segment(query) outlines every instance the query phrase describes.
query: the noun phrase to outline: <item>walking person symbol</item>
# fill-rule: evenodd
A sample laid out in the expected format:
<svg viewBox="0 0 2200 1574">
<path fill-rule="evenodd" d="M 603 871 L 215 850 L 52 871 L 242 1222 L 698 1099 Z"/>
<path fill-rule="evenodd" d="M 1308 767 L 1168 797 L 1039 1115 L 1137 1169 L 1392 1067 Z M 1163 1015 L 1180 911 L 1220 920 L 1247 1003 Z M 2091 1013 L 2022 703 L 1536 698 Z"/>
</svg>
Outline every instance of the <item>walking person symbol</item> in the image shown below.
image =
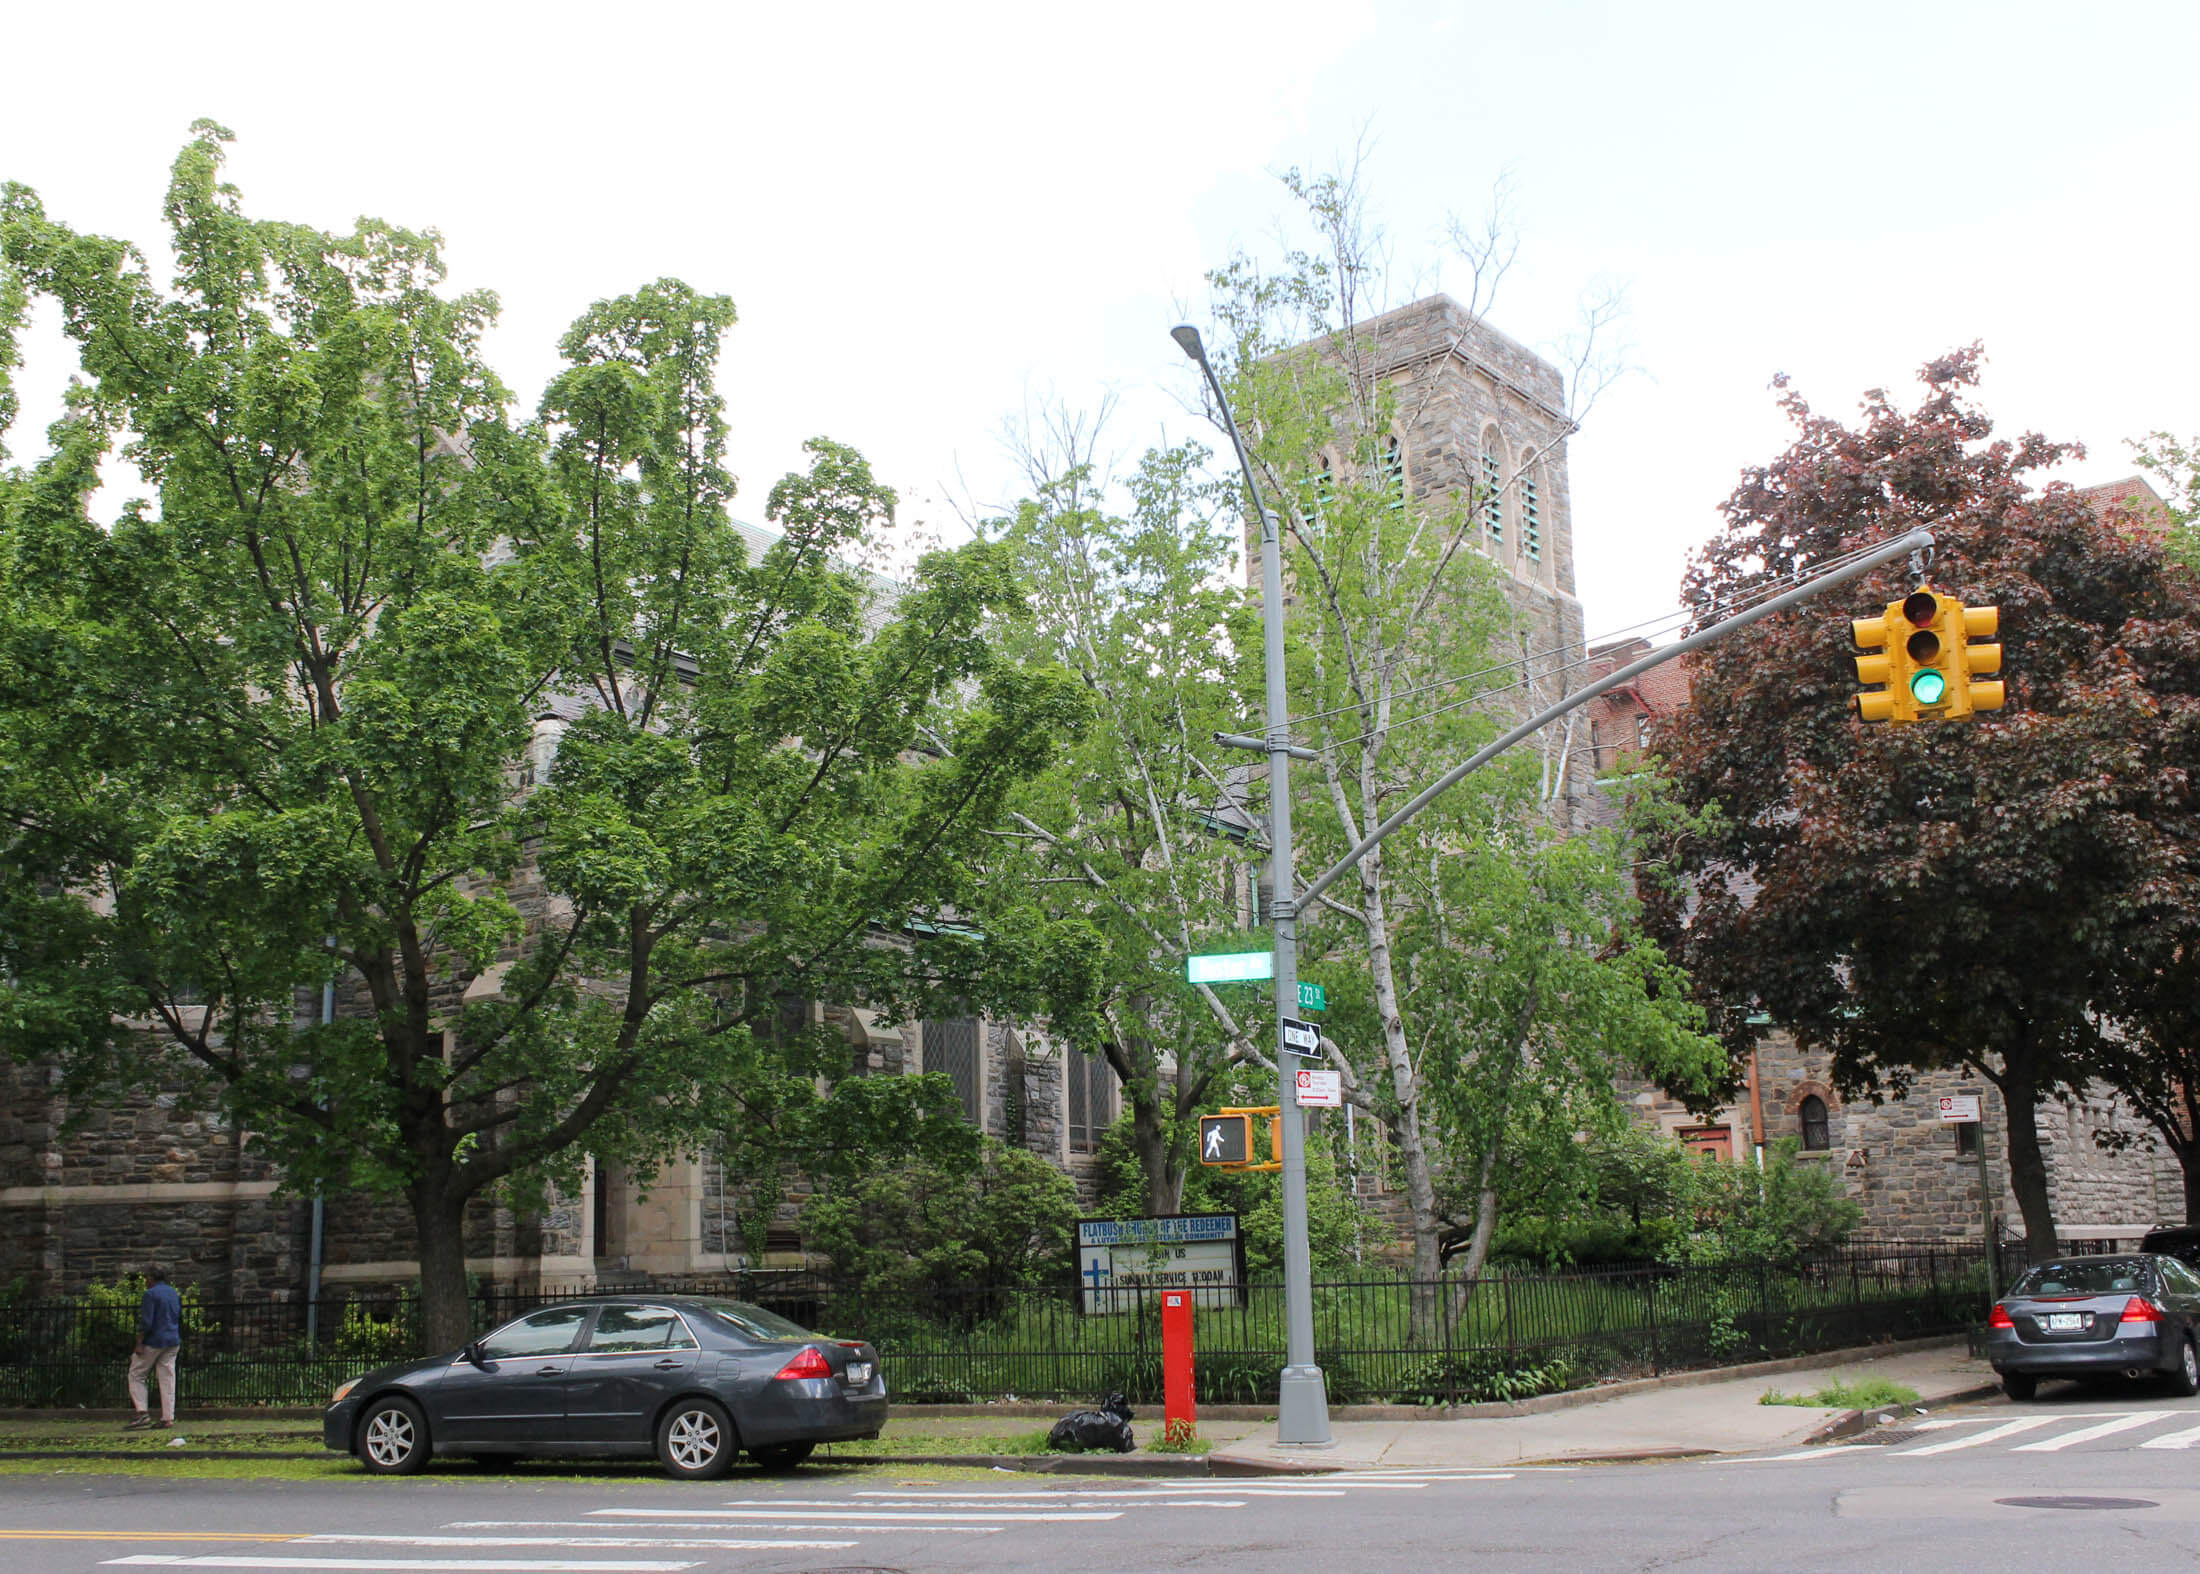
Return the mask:
<svg viewBox="0 0 2200 1574">
<path fill-rule="evenodd" d="M 1209 1159 L 1218 1159 L 1222 1156 L 1223 1130 L 1220 1124 L 1208 1126 L 1205 1145 L 1205 1157 Z"/>
</svg>

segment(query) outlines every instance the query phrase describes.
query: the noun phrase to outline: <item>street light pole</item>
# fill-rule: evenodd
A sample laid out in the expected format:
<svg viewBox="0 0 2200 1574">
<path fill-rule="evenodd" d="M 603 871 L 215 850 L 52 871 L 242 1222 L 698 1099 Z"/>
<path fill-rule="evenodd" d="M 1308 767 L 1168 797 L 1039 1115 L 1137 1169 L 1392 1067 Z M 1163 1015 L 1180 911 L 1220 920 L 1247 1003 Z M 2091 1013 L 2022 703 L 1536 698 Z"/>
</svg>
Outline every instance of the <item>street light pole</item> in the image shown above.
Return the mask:
<svg viewBox="0 0 2200 1574">
<path fill-rule="evenodd" d="M 1260 529 L 1263 606 L 1266 721 L 1265 746 L 1270 768 L 1271 862 L 1271 915 L 1274 938 L 1275 1053 L 1282 1146 L 1282 1183 L 1287 1361 L 1280 1378 L 1277 1439 L 1284 1444 L 1326 1446 L 1332 1443 L 1323 1373 L 1315 1360 L 1303 1117 L 1296 1101 L 1296 1084 L 1282 1038 L 1282 1022 L 1297 1011 L 1294 865 L 1288 767 L 1295 751 L 1289 741 L 1284 644 L 1284 615 L 1279 520 L 1263 505 L 1246 448 L 1196 327 L 1181 324 L 1171 335 L 1202 371 L 1233 446 Z"/>
</svg>

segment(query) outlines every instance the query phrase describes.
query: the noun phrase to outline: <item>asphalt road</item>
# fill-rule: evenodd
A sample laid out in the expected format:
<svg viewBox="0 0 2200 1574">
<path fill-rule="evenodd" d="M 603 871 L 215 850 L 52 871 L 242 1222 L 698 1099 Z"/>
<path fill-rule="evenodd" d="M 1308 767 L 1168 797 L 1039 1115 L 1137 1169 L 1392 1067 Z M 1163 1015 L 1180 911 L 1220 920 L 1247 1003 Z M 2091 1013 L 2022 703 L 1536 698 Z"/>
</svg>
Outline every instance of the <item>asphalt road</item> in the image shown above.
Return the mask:
<svg viewBox="0 0 2200 1574">
<path fill-rule="evenodd" d="M 2200 1402 L 2051 1389 L 2042 1403 L 1969 1405 L 1883 1429 L 1864 1443 L 1762 1456 L 1641 1465 L 1155 1482 L 997 1474 L 975 1480 L 921 1481 L 887 1466 L 685 1485 L 628 1472 L 531 1482 L 442 1472 L 416 1479 L 303 1483 L 19 1476 L 0 1478 L 0 1574 L 63 1574 L 123 1568 L 517 1574 L 788 1574 L 825 1570 L 1318 1570 L 1321 1574 L 1492 1566 L 1509 1570 L 1944 1570 L 2009 1564 L 2191 1570 L 2200 1560 Z"/>
</svg>

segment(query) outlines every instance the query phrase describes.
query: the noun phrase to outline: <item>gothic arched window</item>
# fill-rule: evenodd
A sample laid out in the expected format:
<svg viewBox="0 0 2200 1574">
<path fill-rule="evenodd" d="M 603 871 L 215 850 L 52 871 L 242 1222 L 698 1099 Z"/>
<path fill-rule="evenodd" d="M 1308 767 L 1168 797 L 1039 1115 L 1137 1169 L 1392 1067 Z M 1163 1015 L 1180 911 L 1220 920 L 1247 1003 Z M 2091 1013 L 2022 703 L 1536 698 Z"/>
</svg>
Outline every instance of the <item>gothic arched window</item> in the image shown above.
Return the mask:
<svg viewBox="0 0 2200 1574">
<path fill-rule="evenodd" d="M 1816 1095 L 1808 1095 L 1799 1103 L 1798 1114 L 1803 1148 L 1808 1151 L 1825 1151 L 1831 1147 L 1829 1114 L 1825 1101 Z"/>
<path fill-rule="evenodd" d="M 1484 433 L 1480 465 L 1481 510 L 1488 546 L 1493 553 L 1501 549 L 1503 541 L 1503 507 L 1502 503 L 1503 469 L 1498 453 L 1501 441 L 1494 427 Z"/>
</svg>

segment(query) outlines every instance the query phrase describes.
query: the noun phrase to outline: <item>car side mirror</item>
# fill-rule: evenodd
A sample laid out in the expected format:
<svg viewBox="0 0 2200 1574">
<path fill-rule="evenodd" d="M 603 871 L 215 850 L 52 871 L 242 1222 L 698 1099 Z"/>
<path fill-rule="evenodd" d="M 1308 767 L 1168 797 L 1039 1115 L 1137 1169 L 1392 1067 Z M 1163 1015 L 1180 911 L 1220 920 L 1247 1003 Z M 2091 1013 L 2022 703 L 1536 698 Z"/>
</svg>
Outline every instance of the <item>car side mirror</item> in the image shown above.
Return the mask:
<svg viewBox="0 0 2200 1574">
<path fill-rule="evenodd" d="M 482 1351 L 479 1341 L 469 1341 L 460 1352 L 460 1358 L 470 1364 L 480 1365 L 482 1361 Z"/>
</svg>

